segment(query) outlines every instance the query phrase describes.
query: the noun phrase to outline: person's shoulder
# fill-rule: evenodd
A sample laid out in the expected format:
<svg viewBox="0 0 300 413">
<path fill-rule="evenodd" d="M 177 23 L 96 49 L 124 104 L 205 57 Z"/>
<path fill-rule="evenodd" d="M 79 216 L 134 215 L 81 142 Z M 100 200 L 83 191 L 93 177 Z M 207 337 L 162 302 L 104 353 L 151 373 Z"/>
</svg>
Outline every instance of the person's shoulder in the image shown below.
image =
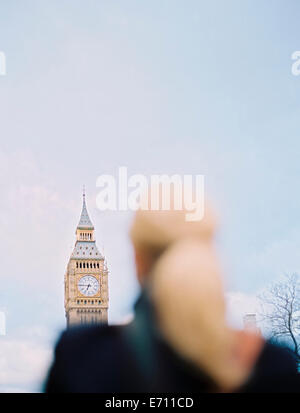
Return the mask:
<svg viewBox="0 0 300 413">
<path fill-rule="evenodd" d="M 56 345 L 54 360 L 48 376 L 45 388 L 47 392 L 108 392 L 117 387 L 117 373 L 127 358 L 124 356 L 127 351 L 127 347 L 123 338 L 123 331 L 126 326 L 93 325 L 95 326 L 82 326 L 69 328 L 62 333 Z"/>
<path fill-rule="evenodd" d="M 93 339 L 103 339 L 116 336 L 120 333 L 124 326 L 115 325 L 99 324 L 94 325 L 86 325 L 74 326 L 64 330 L 61 336 L 62 340 L 67 343 L 72 342 L 75 340 L 83 341 Z"/>
<path fill-rule="evenodd" d="M 300 386 L 299 375 L 297 369 L 297 361 L 292 351 L 285 347 L 272 342 L 273 341 L 266 341 L 263 349 L 257 361 L 253 371 L 248 381 L 241 390 L 241 392 L 266 392 L 270 393 L 279 392 L 300 392 Z"/>
<path fill-rule="evenodd" d="M 288 347 L 284 346 L 278 344 L 268 340 L 265 344 L 263 351 L 259 360 L 260 364 L 265 368 L 270 371 L 285 373 L 289 374 L 290 373 L 297 373 L 297 362 L 296 358 L 294 354 Z"/>
<path fill-rule="evenodd" d="M 118 340 L 119 342 L 122 332 L 125 327 L 116 325 L 102 325 L 98 325 L 90 326 L 75 326 L 68 329 L 63 332 L 60 337 L 57 344 L 57 350 L 79 351 L 86 350 L 90 347 L 98 347 L 99 345 L 104 346 L 108 344 L 111 345 L 114 341 Z"/>
</svg>

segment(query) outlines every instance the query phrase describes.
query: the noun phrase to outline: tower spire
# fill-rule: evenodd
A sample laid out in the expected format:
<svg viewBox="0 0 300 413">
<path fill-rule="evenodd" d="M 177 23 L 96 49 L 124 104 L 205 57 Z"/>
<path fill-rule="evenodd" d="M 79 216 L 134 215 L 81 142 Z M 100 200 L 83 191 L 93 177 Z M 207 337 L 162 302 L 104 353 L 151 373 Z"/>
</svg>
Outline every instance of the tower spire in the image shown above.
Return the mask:
<svg viewBox="0 0 300 413">
<path fill-rule="evenodd" d="M 76 227 L 79 229 L 94 229 L 94 227 L 88 213 L 86 205 L 86 201 L 85 184 L 83 187 L 83 201 L 82 210 L 78 226 Z"/>
</svg>

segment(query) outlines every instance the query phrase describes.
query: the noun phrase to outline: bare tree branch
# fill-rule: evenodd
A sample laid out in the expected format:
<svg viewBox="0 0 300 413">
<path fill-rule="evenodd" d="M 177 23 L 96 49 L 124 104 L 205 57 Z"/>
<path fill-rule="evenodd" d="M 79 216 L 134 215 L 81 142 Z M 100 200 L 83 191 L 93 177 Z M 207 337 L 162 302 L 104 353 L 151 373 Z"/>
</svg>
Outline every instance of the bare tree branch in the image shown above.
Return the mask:
<svg viewBox="0 0 300 413">
<path fill-rule="evenodd" d="M 277 339 L 281 338 L 289 341 L 291 344 L 296 357 L 300 362 L 300 345 L 299 341 L 300 329 L 300 278 L 298 274 L 285 274 L 283 281 L 272 284 L 268 290 L 259 296 L 262 308 L 261 317 L 268 325 L 271 331 L 271 336 Z"/>
</svg>

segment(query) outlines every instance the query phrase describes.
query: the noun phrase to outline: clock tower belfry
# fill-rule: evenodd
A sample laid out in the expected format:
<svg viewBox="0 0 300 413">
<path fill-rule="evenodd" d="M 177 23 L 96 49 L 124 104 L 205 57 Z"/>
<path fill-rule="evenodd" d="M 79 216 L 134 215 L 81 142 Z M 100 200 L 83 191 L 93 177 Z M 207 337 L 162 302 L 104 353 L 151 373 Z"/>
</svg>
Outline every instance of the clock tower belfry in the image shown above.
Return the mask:
<svg viewBox="0 0 300 413">
<path fill-rule="evenodd" d="M 68 263 L 65 275 L 65 309 L 67 322 L 67 326 L 78 324 L 88 324 L 107 323 L 108 319 L 108 271 L 105 259 L 96 246 L 94 228 L 87 211 L 85 193 L 83 193 L 83 205 L 79 223 L 76 229 L 76 241 L 75 246 Z"/>
</svg>

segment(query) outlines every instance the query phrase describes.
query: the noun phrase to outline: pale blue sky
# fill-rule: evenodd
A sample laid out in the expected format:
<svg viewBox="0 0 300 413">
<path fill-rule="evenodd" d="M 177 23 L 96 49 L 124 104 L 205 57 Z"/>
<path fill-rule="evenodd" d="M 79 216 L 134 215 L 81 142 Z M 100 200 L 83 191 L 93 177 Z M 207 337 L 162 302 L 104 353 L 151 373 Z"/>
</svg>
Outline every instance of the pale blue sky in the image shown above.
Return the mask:
<svg viewBox="0 0 300 413">
<path fill-rule="evenodd" d="M 136 292 L 132 255 L 127 235 L 130 213 L 101 213 L 95 205 L 97 175 L 116 172 L 119 166 L 127 166 L 129 173 L 189 173 L 205 175 L 207 192 L 220 216 L 218 244 L 223 260 L 228 290 L 253 295 L 285 271 L 300 271 L 300 197 L 298 187 L 300 175 L 299 152 L 300 78 L 291 75 L 292 53 L 300 48 L 300 6 L 298 0 L 220 0 L 200 1 L 150 0 L 106 0 L 11 0 L 0 4 L 0 48 L 7 56 L 7 77 L 0 77 L 0 174 L 2 194 L 0 204 L 2 287 L 0 291 L 0 305 L 6 308 L 8 337 L 21 337 L 24 331 L 39 331 L 37 339 L 53 337 L 64 324 L 63 295 L 63 275 L 74 241 L 74 234 L 81 208 L 81 187 L 86 183 L 89 212 L 96 227 L 99 246 L 104 245 L 110 268 L 111 321 L 128 314 Z M 11 386 L 22 386 L 22 378 L 12 378 Z"/>
</svg>

